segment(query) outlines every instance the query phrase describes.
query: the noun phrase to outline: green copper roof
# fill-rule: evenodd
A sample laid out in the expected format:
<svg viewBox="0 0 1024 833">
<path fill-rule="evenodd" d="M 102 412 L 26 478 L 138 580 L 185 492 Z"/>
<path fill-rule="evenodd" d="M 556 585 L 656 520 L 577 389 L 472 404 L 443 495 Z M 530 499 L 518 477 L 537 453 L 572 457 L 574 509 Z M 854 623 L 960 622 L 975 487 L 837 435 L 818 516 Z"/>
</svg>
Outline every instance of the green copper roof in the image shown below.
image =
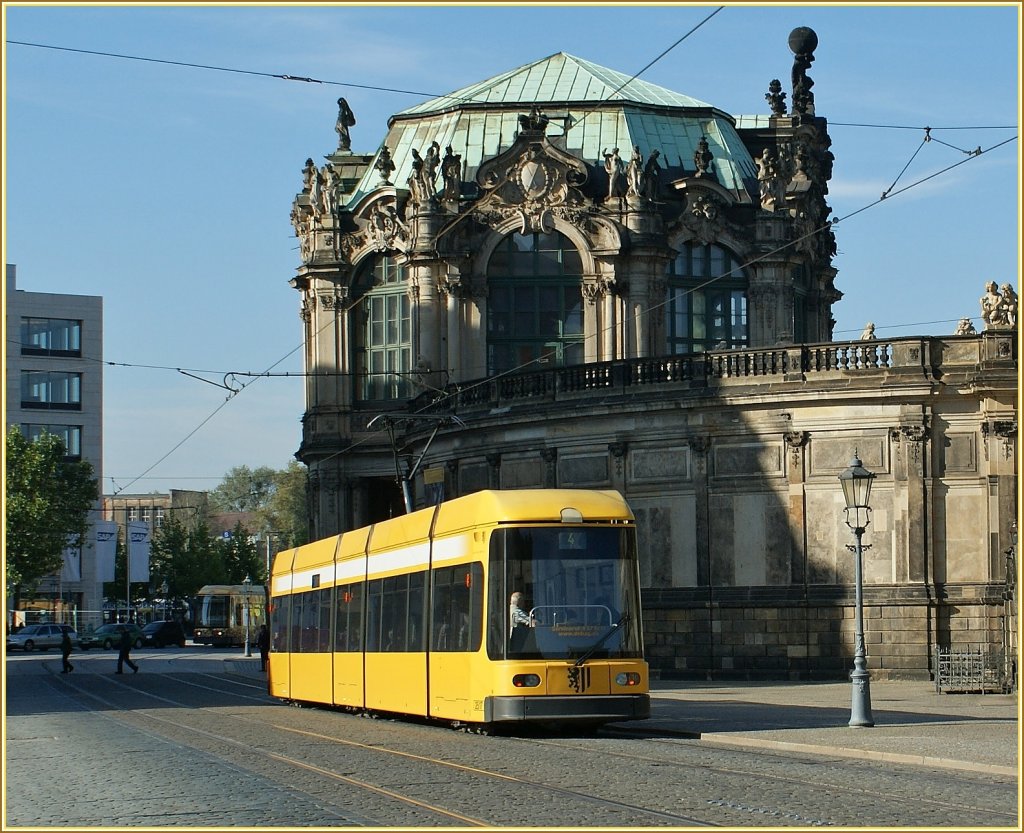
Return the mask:
<svg viewBox="0 0 1024 833">
<path fill-rule="evenodd" d="M 710 108 L 709 104 L 638 79 L 564 53 L 557 54 L 463 88 L 448 95 L 432 99 L 402 112 L 399 116 L 431 113 L 448 108 L 476 104 L 548 104 L 574 102 L 624 101 L 659 106 L 698 108 Z"/>
<path fill-rule="evenodd" d="M 449 144 L 462 157 L 464 181 L 472 181 L 481 163 L 511 147 L 519 129 L 518 117 L 536 104 L 550 120 L 546 133 L 550 140 L 588 164 L 603 168 L 603 151 L 617 146 L 626 161 L 636 144 L 646 158 L 654 148 L 660 150 L 662 167 L 675 170 L 675 176 L 694 169 L 693 155 L 702 136 L 707 137 L 720 185 L 737 192 L 756 185 L 757 168 L 737 133 L 731 117 L 707 103 L 628 76 L 561 52 L 542 60 L 430 100 L 392 116 L 385 142 L 397 167 L 390 180 L 403 189 L 412 171 L 412 148 L 423 154 L 434 140 L 443 152 Z M 379 175 L 372 167 L 366 171 L 350 199 L 350 204 L 379 186 Z"/>
</svg>

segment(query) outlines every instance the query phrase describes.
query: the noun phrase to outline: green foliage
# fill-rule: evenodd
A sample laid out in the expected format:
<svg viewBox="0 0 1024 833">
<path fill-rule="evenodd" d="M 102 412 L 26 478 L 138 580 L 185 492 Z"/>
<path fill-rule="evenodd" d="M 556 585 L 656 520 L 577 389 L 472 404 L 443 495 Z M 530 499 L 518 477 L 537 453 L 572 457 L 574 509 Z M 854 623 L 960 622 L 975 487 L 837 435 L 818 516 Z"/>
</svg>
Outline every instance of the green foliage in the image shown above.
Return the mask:
<svg viewBox="0 0 1024 833">
<path fill-rule="evenodd" d="M 223 553 L 218 541 L 211 536 L 208 524 L 204 521 L 186 526 L 172 513 L 155 532 L 152 539 L 150 567 L 151 585 L 157 586 L 165 580 L 168 585 L 168 597 L 181 599 L 193 596 L 203 585 L 225 583 L 228 576 Z"/>
<path fill-rule="evenodd" d="M 305 467 L 294 460 L 282 471 L 264 467 L 250 469 L 244 465 L 230 470 L 220 485 L 210 493 L 211 509 L 216 512 L 254 512 L 258 520 L 258 528 L 249 531 L 261 536 L 269 532 L 276 535 L 275 544 L 278 549 L 307 543 L 309 526 L 306 490 L 307 475 Z"/>
<path fill-rule="evenodd" d="M 239 466 L 230 470 L 221 483 L 210 494 L 211 510 L 218 513 L 256 511 L 266 505 L 275 490 L 275 470 L 269 467 L 259 467 L 251 470 L 246 466 Z"/>
<path fill-rule="evenodd" d="M 34 441 L 27 440 L 17 426 L 10 426 L 6 436 L 5 552 L 7 593 L 20 597 L 23 590 L 33 591 L 40 579 L 61 569 L 64 549 L 69 545 L 80 546 L 88 528 L 88 516 L 98 497 L 98 486 L 90 462 L 67 460 L 63 440 L 46 432 Z"/>
<path fill-rule="evenodd" d="M 291 461 L 286 469 L 275 472 L 274 480 L 275 488 L 266 505 L 258 511 L 266 530 L 278 533 L 278 548 L 296 547 L 309 541 L 309 518 L 307 498 L 307 469 L 296 461 Z"/>
<path fill-rule="evenodd" d="M 247 576 L 256 584 L 264 583 L 265 561 L 258 551 L 256 540 L 241 523 L 237 523 L 230 538 L 217 540 L 218 546 L 227 577 L 225 584 L 241 584 Z"/>
</svg>

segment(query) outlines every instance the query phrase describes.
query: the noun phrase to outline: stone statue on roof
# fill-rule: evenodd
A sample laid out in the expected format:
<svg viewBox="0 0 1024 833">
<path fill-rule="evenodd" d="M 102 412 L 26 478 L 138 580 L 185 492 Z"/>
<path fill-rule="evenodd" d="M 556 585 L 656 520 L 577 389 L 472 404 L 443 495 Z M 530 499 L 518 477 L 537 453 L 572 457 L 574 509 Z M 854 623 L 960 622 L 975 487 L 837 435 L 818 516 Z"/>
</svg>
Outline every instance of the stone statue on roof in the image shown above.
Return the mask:
<svg viewBox="0 0 1024 833">
<path fill-rule="evenodd" d="M 341 97 L 337 102 L 339 110 L 335 128 L 339 136 L 339 149 L 344 150 L 350 150 L 351 144 L 351 140 L 349 128 L 357 123 L 355 118 L 345 98 Z"/>
<path fill-rule="evenodd" d="M 769 103 L 772 115 L 784 115 L 787 113 L 786 94 L 782 89 L 781 81 L 778 79 L 773 79 L 769 85 L 769 91 L 765 94 L 765 98 Z"/>
<path fill-rule="evenodd" d="M 694 153 L 694 161 L 696 173 L 699 176 L 707 173 L 710 169 L 713 158 L 712 154 L 705 136 L 702 136 Z"/>
</svg>

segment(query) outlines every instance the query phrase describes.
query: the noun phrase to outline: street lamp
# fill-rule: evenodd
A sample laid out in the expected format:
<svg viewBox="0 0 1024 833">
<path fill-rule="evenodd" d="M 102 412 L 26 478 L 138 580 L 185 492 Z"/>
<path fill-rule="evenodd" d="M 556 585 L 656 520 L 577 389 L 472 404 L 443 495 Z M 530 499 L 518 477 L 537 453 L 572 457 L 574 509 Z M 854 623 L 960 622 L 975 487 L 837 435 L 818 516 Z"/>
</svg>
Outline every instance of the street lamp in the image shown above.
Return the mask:
<svg viewBox="0 0 1024 833">
<path fill-rule="evenodd" d="M 244 654 L 247 658 L 252 656 L 250 638 L 250 596 L 252 581 L 248 573 L 243 582 L 245 590 L 245 650 Z"/>
<path fill-rule="evenodd" d="M 843 490 L 846 506 L 846 523 L 856 536 L 856 546 L 846 546 L 856 553 L 855 570 L 855 644 L 854 669 L 850 675 L 852 686 L 851 717 L 849 723 L 851 727 L 874 727 L 870 698 L 870 675 L 867 669 L 863 623 L 862 556 L 862 537 L 870 521 L 870 508 L 868 502 L 874 474 L 864 468 L 855 450 L 854 456 L 849 466 L 839 477 Z"/>
</svg>

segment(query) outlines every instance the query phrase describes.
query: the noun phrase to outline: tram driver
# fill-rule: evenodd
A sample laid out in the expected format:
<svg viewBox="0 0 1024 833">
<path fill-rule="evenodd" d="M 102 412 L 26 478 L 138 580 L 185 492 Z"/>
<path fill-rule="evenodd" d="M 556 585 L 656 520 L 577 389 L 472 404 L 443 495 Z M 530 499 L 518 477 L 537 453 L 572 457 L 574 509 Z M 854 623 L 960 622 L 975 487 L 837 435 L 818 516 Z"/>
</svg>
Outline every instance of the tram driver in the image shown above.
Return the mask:
<svg viewBox="0 0 1024 833">
<path fill-rule="evenodd" d="M 522 593 L 516 590 L 509 599 L 509 625 L 510 631 L 509 635 L 513 648 L 520 647 L 526 635 L 526 628 L 536 627 L 537 621 L 522 609 Z"/>
</svg>

